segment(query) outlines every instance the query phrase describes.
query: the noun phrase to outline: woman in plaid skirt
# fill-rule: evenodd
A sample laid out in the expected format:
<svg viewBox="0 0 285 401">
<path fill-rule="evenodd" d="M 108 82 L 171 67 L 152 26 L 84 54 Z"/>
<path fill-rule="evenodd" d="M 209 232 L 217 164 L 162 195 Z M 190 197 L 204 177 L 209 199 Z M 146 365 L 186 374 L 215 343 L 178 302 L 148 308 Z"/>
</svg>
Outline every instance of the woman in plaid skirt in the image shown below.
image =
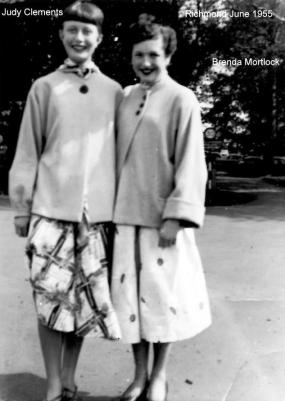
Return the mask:
<svg viewBox="0 0 285 401">
<path fill-rule="evenodd" d="M 118 84 L 103 74 L 92 61 L 92 55 L 102 38 L 101 29 L 103 18 L 103 12 L 92 3 L 77 1 L 68 7 L 64 12 L 60 37 L 68 57 L 57 70 L 36 80 L 29 93 L 22 121 L 16 154 L 10 173 L 10 198 L 16 210 L 15 227 L 18 235 L 24 237 L 28 235 L 27 250 L 31 280 L 39 325 L 39 334 L 47 377 L 46 401 L 76 400 L 78 396 L 75 381 L 75 371 L 84 336 L 89 335 L 111 339 L 119 339 L 120 331 L 111 301 L 108 283 L 108 259 L 112 236 L 112 221 L 115 185 L 115 152 L 114 125 L 116 108 L 121 98 L 121 89 Z"/>
</svg>

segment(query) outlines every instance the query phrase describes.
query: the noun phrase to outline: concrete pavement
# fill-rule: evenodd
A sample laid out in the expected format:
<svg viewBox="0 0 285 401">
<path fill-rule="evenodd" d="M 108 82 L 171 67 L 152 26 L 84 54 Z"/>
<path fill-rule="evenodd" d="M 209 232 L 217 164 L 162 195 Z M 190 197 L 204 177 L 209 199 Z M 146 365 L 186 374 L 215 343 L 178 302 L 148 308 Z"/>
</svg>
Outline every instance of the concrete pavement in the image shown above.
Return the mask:
<svg viewBox="0 0 285 401">
<path fill-rule="evenodd" d="M 257 178 L 249 180 L 220 180 L 220 186 L 223 191 L 208 209 L 204 228 L 197 233 L 197 239 L 201 252 L 211 299 L 213 323 L 208 330 L 191 340 L 174 344 L 169 367 L 169 401 L 285 401 L 285 237 L 285 189 Z M 13 232 L 12 213 L 6 200 L 0 198 L 0 315 L 1 319 L 0 346 L 0 401 L 19 401 L 41 399 L 44 393 L 44 372 L 36 330 L 36 324 L 27 271 L 23 266 L 23 251 L 25 241 L 16 237 Z M 118 395 L 132 379 L 132 357 L 129 347 L 120 343 L 112 343 L 102 340 L 86 339 L 78 368 L 78 384 L 86 401 L 104 401 Z"/>
</svg>

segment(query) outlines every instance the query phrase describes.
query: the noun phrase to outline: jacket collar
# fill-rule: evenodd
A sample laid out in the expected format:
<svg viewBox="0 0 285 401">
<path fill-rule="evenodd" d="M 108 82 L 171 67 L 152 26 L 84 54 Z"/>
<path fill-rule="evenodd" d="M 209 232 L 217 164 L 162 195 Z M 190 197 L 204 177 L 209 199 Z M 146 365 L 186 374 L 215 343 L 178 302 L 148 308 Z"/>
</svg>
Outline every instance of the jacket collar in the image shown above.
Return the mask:
<svg viewBox="0 0 285 401">
<path fill-rule="evenodd" d="M 160 89 L 171 79 L 166 71 L 160 78 L 159 81 L 155 82 L 154 84 L 150 85 L 147 83 L 139 83 L 138 85 L 142 90 L 149 91 L 152 93 Z"/>
<path fill-rule="evenodd" d="M 90 61 L 83 66 L 81 66 L 77 64 L 68 58 L 67 58 L 62 65 L 60 65 L 58 69 L 63 72 L 68 73 L 74 73 L 80 77 L 86 79 L 93 73 L 95 72 L 99 72 L 99 68 L 97 67 L 93 61 Z"/>
</svg>

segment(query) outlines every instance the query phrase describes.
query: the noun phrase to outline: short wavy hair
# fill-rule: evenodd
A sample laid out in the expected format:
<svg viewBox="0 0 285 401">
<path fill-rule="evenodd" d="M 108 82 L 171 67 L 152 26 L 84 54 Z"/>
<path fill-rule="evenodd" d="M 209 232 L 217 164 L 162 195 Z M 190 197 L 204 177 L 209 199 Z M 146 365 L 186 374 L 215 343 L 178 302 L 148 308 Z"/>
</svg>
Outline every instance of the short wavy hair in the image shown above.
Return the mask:
<svg viewBox="0 0 285 401">
<path fill-rule="evenodd" d="M 163 40 L 164 49 L 166 56 L 172 56 L 175 52 L 177 48 L 177 38 L 175 30 L 169 26 L 165 26 L 155 22 L 155 16 L 145 13 L 139 15 L 138 21 L 131 25 L 129 30 L 128 41 L 131 46 L 132 46 L 146 40 L 156 39 L 161 36 Z"/>
<path fill-rule="evenodd" d="M 104 19 L 104 15 L 101 9 L 96 5 L 88 0 L 77 0 L 65 8 L 61 21 L 62 25 L 66 21 L 70 21 L 70 20 L 82 22 L 90 23 L 97 26 L 99 32 L 102 33 L 102 27 Z"/>
</svg>

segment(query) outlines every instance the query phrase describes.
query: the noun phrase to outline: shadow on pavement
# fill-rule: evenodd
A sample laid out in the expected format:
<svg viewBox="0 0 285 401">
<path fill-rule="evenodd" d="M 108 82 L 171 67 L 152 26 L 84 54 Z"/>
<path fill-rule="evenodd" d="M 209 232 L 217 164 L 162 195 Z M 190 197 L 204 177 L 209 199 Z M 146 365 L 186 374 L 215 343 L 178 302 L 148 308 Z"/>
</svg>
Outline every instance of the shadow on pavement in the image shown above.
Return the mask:
<svg viewBox="0 0 285 401">
<path fill-rule="evenodd" d="M 8 196 L 4 195 L 6 196 L 0 195 L 0 210 L 5 210 L 10 209 L 10 204 Z"/>
<path fill-rule="evenodd" d="M 229 206 L 249 203 L 257 199 L 257 194 L 253 193 L 240 192 L 236 192 L 225 190 L 214 190 L 216 191 L 212 191 L 212 193 L 207 195 L 206 207 L 207 206 Z"/>
<path fill-rule="evenodd" d="M 218 182 L 218 188 L 207 194 L 207 199 L 206 203 L 207 209 L 207 214 L 212 215 L 219 215 L 242 220 L 247 219 L 260 221 L 265 220 L 272 220 L 285 221 L 285 179 L 282 177 L 268 177 L 248 178 L 220 176 Z"/>
<path fill-rule="evenodd" d="M 42 378 L 37 376 L 30 373 L 19 373 L 15 374 L 0 375 L 0 395 L 1 401 L 22 401 L 42 399 L 44 397 L 43 392 L 44 387 L 45 389 L 45 380 Z"/>
<path fill-rule="evenodd" d="M 231 202 L 227 204 L 226 202 L 227 198 L 223 199 L 216 203 L 207 204 L 207 215 L 216 215 L 242 220 L 269 221 L 269 220 L 280 221 L 285 221 L 285 192 L 278 194 L 259 194 L 254 196 L 253 194 L 245 194 L 239 193 L 240 197 L 233 197 Z"/>
<path fill-rule="evenodd" d="M 15 374 L 0 375 L 0 397 L 1 401 L 14 401 L 43 400 L 44 396 L 45 380 L 40 377 L 30 373 L 19 373 Z M 83 398 L 84 401 L 109 401 L 113 398 L 106 396 L 92 396 L 88 393 L 79 391 L 79 395 Z"/>
</svg>

